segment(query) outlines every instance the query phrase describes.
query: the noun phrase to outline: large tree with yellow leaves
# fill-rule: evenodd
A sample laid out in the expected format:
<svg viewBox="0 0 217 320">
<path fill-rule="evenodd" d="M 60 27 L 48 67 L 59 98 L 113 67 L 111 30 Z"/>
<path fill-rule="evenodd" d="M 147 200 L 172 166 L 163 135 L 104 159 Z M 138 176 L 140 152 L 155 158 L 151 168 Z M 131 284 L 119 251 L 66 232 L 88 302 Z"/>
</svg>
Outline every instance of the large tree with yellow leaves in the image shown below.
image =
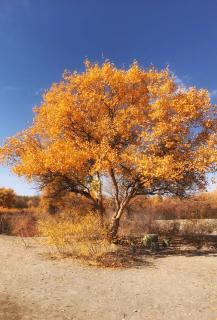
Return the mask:
<svg viewBox="0 0 217 320">
<path fill-rule="evenodd" d="M 55 182 L 60 187 L 60 191 L 70 191 L 88 198 L 103 216 L 104 212 L 105 184 L 113 190 L 115 208 L 111 223 L 110 233 L 113 238 L 117 233 L 120 219 L 131 199 L 139 195 L 146 195 L 165 194 L 183 196 L 191 191 L 205 187 L 207 173 L 216 169 L 216 117 L 215 106 L 211 105 L 208 92 L 194 88 L 184 89 L 178 87 L 172 74 L 166 69 L 158 72 L 154 67 L 144 71 L 136 62 L 128 69 L 119 69 L 107 61 L 101 65 L 97 64 L 92 64 L 87 61 L 84 73 L 65 73 L 61 82 L 53 85 L 43 96 L 43 101 L 40 106 L 34 109 L 35 115 L 32 126 L 13 137 L 8 139 L 1 149 L 2 158 L 8 161 L 15 173 L 28 179 L 38 181 L 42 187 Z"/>
</svg>

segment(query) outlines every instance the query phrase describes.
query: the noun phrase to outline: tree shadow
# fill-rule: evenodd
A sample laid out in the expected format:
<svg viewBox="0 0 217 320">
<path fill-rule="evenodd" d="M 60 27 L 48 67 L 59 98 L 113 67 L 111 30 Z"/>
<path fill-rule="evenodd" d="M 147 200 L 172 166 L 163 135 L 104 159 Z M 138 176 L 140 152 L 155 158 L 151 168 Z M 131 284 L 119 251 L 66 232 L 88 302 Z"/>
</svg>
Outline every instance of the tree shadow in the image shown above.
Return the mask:
<svg viewBox="0 0 217 320">
<path fill-rule="evenodd" d="M 162 250 L 153 254 L 153 256 L 157 258 L 161 258 L 171 256 L 177 256 L 194 257 L 198 256 L 211 257 L 209 256 L 217 257 L 217 249 L 213 249 L 201 250 L 196 248 L 188 249 L 190 248 L 172 249 L 174 248 L 170 249 Z"/>
<path fill-rule="evenodd" d="M 99 266 L 111 268 L 125 268 L 123 269 L 130 268 L 134 268 L 151 267 L 153 266 L 153 262 L 147 260 L 147 256 L 148 255 L 144 254 L 133 252 L 128 248 L 120 248 L 120 249 L 114 252 L 110 252 L 105 254 L 99 258 L 97 260 L 97 265 Z"/>
<path fill-rule="evenodd" d="M 194 235 L 176 236 L 173 235 L 169 237 L 164 236 L 159 237 L 159 250 L 153 251 L 144 247 L 142 242 L 141 237 L 123 237 L 117 240 L 117 244 L 125 250 L 120 250 L 121 254 L 121 262 L 123 259 L 123 266 L 128 268 L 132 267 L 153 266 L 153 259 L 162 258 L 172 256 L 178 256 L 193 257 L 198 256 L 211 257 L 209 256 L 217 257 L 217 235 Z M 164 239 L 169 239 L 169 246 L 165 246 L 165 242 Z M 153 258 L 151 263 L 147 258 Z"/>
<path fill-rule="evenodd" d="M 122 248 L 115 252 L 105 254 L 97 260 L 97 265 L 99 266 L 111 268 L 135 268 L 154 267 L 155 265 L 153 259 L 164 258 L 172 256 L 177 256 L 194 257 L 198 256 L 211 257 L 217 257 L 217 249 L 211 249 L 203 250 L 195 248 L 182 248 L 178 249 L 174 248 L 161 249 L 157 252 L 153 252 L 144 248 L 138 248 L 132 252 L 131 248 Z"/>
</svg>

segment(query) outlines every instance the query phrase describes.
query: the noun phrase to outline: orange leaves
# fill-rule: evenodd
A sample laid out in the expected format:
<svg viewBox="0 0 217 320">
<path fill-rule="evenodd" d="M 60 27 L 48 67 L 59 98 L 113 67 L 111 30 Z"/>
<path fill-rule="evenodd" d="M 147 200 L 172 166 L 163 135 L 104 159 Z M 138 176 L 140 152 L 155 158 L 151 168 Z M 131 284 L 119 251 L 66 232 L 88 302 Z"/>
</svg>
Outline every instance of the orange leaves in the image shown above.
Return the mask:
<svg viewBox="0 0 217 320">
<path fill-rule="evenodd" d="M 156 179 L 164 181 L 171 181 L 169 182 L 180 180 L 183 176 L 183 165 L 186 165 L 186 163 L 177 161 L 179 159 L 175 159 L 173 155 L 168 154 L 163 157 L 157 156 L 143 156 L 138 163 L 138 168 L 141 173 L 145 178 L 144 180 L 144 184 L 151 184 L 153 179 Z"/>
<path fill-rule="evenodd" d="M 183 90 L 178 88 L 173 76 L 168 69 L 159 71 L 153 68 L 145 70 L 135 63 L 128 69 L 118 69 L 108 61 L 101 65 L 85 61 L 86 70 L 82 73 L 65 73 L 62 80 L 59 84 L 55 84 L 44 94 L 42 105 L 35 109 L 35 118 L 31 127 L 14 138 L 10 139 L 0 151 L 2 158 L 12 161 L 14 171 L 29 178 L 39 177 L 47 172 L 66 174 L 78 177 L 83 181 L 89 176 L 93 176 L 99 172 L 107 176 L 111 168 L 115 168 L 118 175 L 129 180 L 140 179 L 144 185 L 149 186 L 157 181 L 180 181 L 190 173 L 188 180 L 189 185 L 194 183 L 194 176 L 192 172 L 196 172 L 198 181 L 204 179 L 204 175 L 216 162 L 216 145 L 213 141 L 216 136 L 216 121 L 207 91 L 191 88 Z"/>
</svg>

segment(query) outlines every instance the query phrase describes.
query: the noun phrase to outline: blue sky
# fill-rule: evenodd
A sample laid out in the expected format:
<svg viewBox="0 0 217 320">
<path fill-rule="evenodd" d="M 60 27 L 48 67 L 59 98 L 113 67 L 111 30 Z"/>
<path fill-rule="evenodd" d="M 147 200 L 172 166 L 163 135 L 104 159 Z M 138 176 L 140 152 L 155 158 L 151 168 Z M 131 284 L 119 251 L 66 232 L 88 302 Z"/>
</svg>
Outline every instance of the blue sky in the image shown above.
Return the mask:
<svg viewBox="0 0 217 320">
<path fill-rule="evenodd" d="M 1 111 L 0 142 L 2 143 L 5 138 L 28 126 L 31 122 L 32 116 L 32 108 L 40 103 L 43 90 L 50 87 L 51 83 L 59 81 L 64 69 L 81 71 L 83 67 L 82 61 L 87 57 L 93 61 L 101 61 L 106 57 L 119 66 L 128 66 L 136 58 L 145 68 L 152 64 L 159 68 L 169 65 L 171 69 L 184 84 L 208 88 L 212 94 L 213 102 L 217 96 L 217 0 L 211 0 L 202 1 L 194 0 L 107 0 L 0 0 L 0 105 Z M 0 185 L 13 187 L 18 194 L 34 194 L 36 191 L 22 180 L 15 177 L 5 168 L 0 168 L 0 174 L 1 180 Z"/>
</svg>

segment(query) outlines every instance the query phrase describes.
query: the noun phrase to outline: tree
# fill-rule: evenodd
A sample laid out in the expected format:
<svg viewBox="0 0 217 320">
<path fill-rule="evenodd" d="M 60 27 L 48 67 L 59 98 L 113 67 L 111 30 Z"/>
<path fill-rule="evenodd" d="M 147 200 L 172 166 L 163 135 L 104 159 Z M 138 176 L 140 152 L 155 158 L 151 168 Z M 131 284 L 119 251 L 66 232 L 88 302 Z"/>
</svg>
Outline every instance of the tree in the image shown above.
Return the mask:
<svg viewBox="0 0 217 320">
<path fill-rule="evenodd" d="M 14 172 L 19 175 L 38 182 L 42 188 L 56 181 L 60 192 L 69 191 L 87 198 L 93 203 L 102 217 L 104 214 L 105 186 L 112 186 L 115 208 L 111 223 L 110 237 L 116 236 L 121 216 L 132 199 L 139 195 L 171 194 L 181 196 L 206 187 L 206 173 L 216 170 L 216 109 L 210 102 L 208 91 L 194 88 L 184 89 L 178 87 L 173 76 L 168 69 L 159 71 L 153 68 L 144 71 L 136 62 L 128 69 L 118 69 L 111 63 L 107 61 L 100 65 L 86 61 L 84 73 L 65 73 L 61 82 L 53 85 L 43 96 L 43 101 L 40 106 L 34 109 L 35 117 L 32 126 L 13 137 L 8 139 L 1 149 L 2 159 L 10 164 Z"/>
<path fill-rule="evenodd" d="M 28 196 L 20 195 L 16 195 L 15 200 L 15 202 L 14 207 L 19 209 L 23 209 L 28 208 L 37 207 L 39 203 L 39 196 Z"/>
<path fill-rule="evenodd" d="M 44 187 L 41 193 L 39 205 L 40 211 L 48 213 L 52 215 L 57 214 L 63 211 L 76 211 L 77 214 L 82 215 L 86 213 L 88 211 L 93 211 L 92 203 L 86 198 L 81 197 L 77 194 L 70 192 L 66 192 L 66 190 L 65 190 L 61 192 L 61 188 L 56 181 L 49 183 L 48 185 Z"/>
<path fill-rule="evenodd" d="M 16 199 L 16 195 L 14 191 L 15 190 L 13 190 L 9 188 L 0 188 L 0 207 L 9 208 L 13 207 L 15 203 Z"/>
</svg>

